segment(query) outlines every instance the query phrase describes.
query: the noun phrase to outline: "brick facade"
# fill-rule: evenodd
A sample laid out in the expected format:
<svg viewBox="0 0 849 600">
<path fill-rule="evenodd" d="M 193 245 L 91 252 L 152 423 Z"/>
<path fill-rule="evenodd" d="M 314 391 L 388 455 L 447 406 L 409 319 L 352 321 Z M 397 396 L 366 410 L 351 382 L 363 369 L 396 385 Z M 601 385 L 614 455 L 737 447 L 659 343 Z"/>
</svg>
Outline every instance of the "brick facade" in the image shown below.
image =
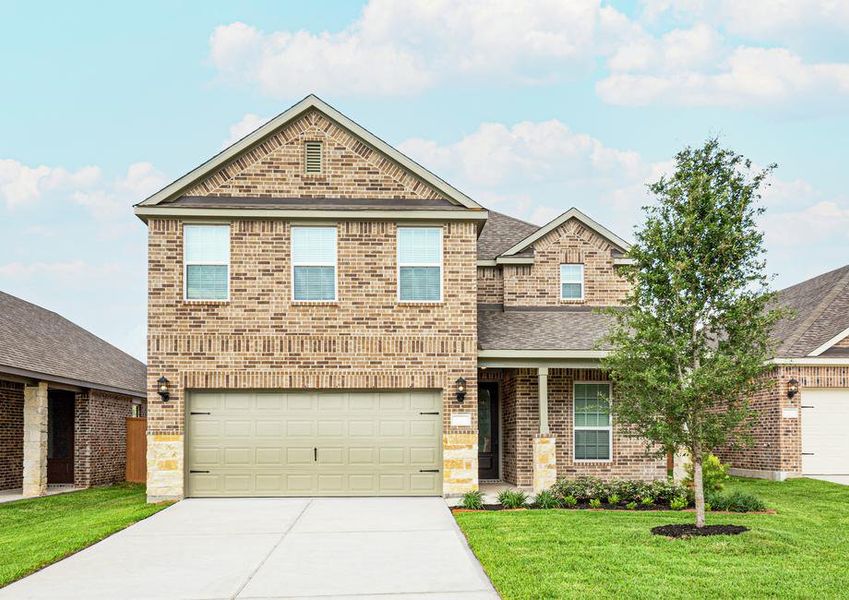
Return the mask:
<svg viewBox="0 0 849 600">
<path fill-rule="evenodd" d="M 504 304 L 504 282 L 502 266 L 479 266 L 477 269 L 477 292 L 478 304 Z"/>
<path fill-rule="evenodd" d="M 773 383 L 771 387 L 760 392 L 749 400 L 756 419 L 751 434 L 752 445 L 746 446 L 739 440 L 734 440 L 727 446 L 718 450 L 716 455 L 736 469 L 760 472 L 764 475 L 773 474 L 777 476 L 797 476 L 802 474 L 801 454 L 802 450 L 801 435 L 803 412 L 801 408 L 804 402 L 806 388 L 849 388 L 849 366 L 778 366 L 768 374 Z M 788 382 L 795 378 L 799 383 L 799 393 L 792 398 L 787 397 Z M 784 416 L 784 409 L 794 409 L 787 414 L 795 414 L 795 418 Z"/>
<path fill-rule="evenodd" d="M 628 282 L 616 272 L 611 252 L 614 247 L 605 239 L 575 219 L 570 219 L 534 243 L 534 261 L 532 265 L 503 265 L 503 305 L 508 306 L 558 306 L 568 304 L 583 304 L 593 306 L 607 306 L 621 303 L 628 291 Z M 583 301 L 564 301 L 560 299 L 560 266 L 564 263 L 579 263 L 584 265 L 584 277 L 585 285 Z"/>
<path fill-rule="evenodd" d="M 128 396 L 96 390 L 86 390 L 75 395 L 74 399 L 75 405 L 74 409 L 75 423 L 74 482 L 77 487 L 86 487 L 109 484 L 124 481 L 126 462 L 126 418 L 132 416 L 133 399 Z"/>
<path fill-rule="evenodd" d="M 666 473 L 665 459 L 647 455 L 645 442 L 626 436 L 613 425 L 613 452 L 611 461 L 588 462 L 575 461 L 573 449 L 573 382 L 578 381 L 607 381 L 605 375 L 600 370 L 586 369 L 550 369 L 548 377 L 548 407 L 551 436 L 556 439 L 556 463 L 557 477 L 574 477 L 580 475 L 594 475 L 604 479 L 627 478 L 650 480 L 664 477 Z M 509 483 L 525 487 L 533 486 L 534 479 L 534 439 L 539 434 L 538 378 L 536 369 L 485 369 L 480 378 L 500 382 L 502 445 L 502 478 Z"/>
<path fill-rule="evenodd" d="M 0 380 L 0 490 L 20 488 L 22 484 L 23 464 L 23 441 L 24 387 L 21 383 Z"/>
</svg>

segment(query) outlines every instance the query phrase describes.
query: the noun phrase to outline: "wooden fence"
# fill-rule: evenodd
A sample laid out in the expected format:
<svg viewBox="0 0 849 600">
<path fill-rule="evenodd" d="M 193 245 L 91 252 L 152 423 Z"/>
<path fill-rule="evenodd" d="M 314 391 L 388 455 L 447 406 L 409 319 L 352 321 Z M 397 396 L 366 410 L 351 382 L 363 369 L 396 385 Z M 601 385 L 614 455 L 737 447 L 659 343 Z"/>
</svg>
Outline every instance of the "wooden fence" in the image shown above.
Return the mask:
<svg viewBox="0 0 849 600">
<path fill-rule="evenodd" d="M 126 475 L 125 479 L 129 482 L 142 483 L 146 483 L 146 418 L 132 417 L 126 418 Z"/>
</svg>

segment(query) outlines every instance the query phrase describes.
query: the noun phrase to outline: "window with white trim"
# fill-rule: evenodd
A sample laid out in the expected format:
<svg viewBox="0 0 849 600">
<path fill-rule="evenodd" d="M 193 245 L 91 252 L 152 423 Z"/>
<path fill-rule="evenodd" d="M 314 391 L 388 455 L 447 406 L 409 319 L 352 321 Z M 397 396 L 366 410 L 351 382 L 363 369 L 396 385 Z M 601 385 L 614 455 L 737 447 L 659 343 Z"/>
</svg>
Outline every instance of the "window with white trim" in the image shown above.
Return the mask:
<svg viewBox="0 0 849 600">
<path fill-rule="evenodd" d="M 189 300 L 207 300 L 226 301 L 229 297 L 230 225 L 184 225 L 183 231 L 184 253 L 184 299 Z"/>
<path fill-rule="evenodd" d="M 399 227 L 397 231 L 398 288 L 398 299 L 402 302 L 442 302 L 442 272 L 443 266 L 442 227 Z"/>
<path fill-rule="evenodd" d="M 560 274 L 561 300 L 583 300 L 584 296 L 584 264 L 560 264 Z"/>
<path fill-rule="evenodd" d="M 574 383 L 574 460 L 610 460 L 612 448 L 612 432 L 610 410 L 610 383 Z"/>
<path fill-rule="evenodd" d="M 293 301 L 336 301 L 337 237 L 337 227 L 318 227 L 300 226 L 291 228 L 291 249 L 292 271 Z"/>
</svg>

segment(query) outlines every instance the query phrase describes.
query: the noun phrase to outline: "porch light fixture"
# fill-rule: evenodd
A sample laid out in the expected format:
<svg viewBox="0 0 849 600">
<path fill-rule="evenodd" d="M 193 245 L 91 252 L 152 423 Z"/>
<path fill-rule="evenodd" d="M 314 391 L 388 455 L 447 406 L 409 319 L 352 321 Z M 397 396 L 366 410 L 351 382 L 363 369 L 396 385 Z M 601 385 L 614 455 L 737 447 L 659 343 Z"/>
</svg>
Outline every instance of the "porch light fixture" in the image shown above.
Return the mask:
<svg viewBox="0 0 849 600">
<path fill-rule="evenodd" d="M 157 380 L 158 388 L 158 393 L 162 399 L 162 401 L 168 401 L 170 397 L 169 389 L 168 386 L 169 382 L 167 378 L 163 375 Z"/>
<path fill-rule="evenodd" d="M 462 376 L 456 380 L 456 398 L 458 402 L 463 403 L 466 393 L 466 381 Z"/>
<path fill-rule="evenodd" d="M 787 396 L 792 399 L 799 391 L 798 385 L 799 381 L 794 378 L 788 381 Z"/>
</svg>

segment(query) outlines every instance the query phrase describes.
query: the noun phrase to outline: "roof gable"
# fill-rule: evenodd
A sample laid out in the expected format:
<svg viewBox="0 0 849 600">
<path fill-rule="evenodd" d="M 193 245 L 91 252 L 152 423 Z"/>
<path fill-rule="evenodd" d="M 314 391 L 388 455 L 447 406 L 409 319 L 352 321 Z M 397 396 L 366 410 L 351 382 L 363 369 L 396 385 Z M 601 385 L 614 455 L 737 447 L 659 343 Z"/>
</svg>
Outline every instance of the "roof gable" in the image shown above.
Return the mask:
<svg viewBox="0 0 849 600">
<path fill-rule="evenodd" d="M 540 228 L 538 226 L 495 211 L 489 210 L 487 220 L 478 239 L 478 260 L 493 260 L 503 252 Z"/>
<path fill-rule="evenodd" d="M 630 244 L 577 209 L 573 207 L 567 211 L 524 238 L 502 253 L 503 257 L 519 256 L 527 253 L 533 244 L 571 219 L 575 219 L 608 241 L 622 252 L 626 252 L 630 248 Z"/>
<path fill-rule="evenodd" d="M 348 162 L 358 161 L 360 167 L 373 174 L 378 173 L 387 184 L 387 194 L 397 196 L 401 195 L 422 198 L 443 198 L 460 207 L 482 209 L 480 205 L 373 134 L 361 127 L 314 95 L 310 95 L 234 144 L 140 203 L 136 206 L 153 206 L 168 202 L 184 195 L 233 195 L 239 184 L 227 185 L 241 174 L 243 180 L 255 181 L 264 166 L 263 161 L 292 139 L 311 133 L 316 136 L 331 136 L 342 152 L 349 152 Z M 258 195 L 280 195 L 279 190 L 265 189 Z"/>
</svg>

